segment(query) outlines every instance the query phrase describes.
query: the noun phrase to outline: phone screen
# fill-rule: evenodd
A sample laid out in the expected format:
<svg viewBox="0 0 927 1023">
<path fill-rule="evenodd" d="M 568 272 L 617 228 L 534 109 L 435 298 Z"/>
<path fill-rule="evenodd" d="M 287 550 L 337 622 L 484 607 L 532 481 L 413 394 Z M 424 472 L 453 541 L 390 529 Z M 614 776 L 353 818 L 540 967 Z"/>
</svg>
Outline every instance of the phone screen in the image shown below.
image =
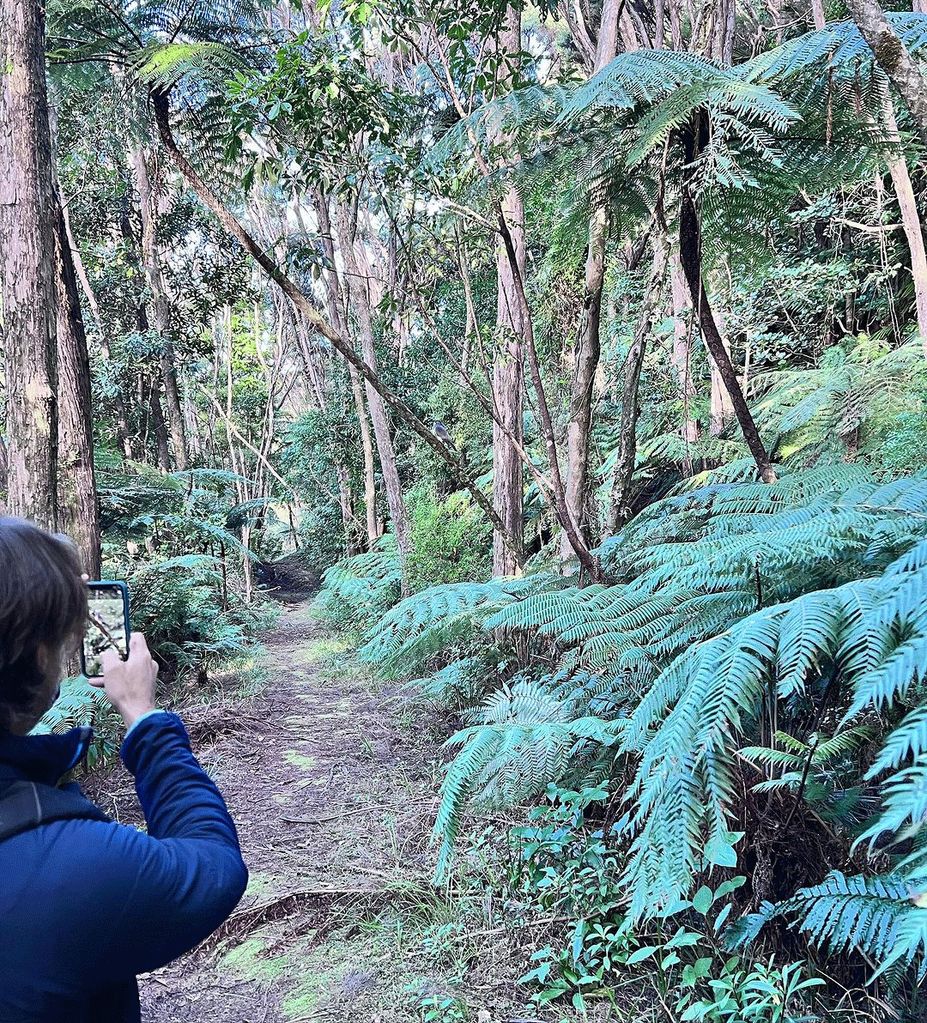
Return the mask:
<svg viewBox="0 0 927 1023">
<path fill-rule="evenodd" d="M 101 657 L 107 649 L 116 649 L 123 660 L 127 658 L 130 634 L 129 619 L 128 590 L 124 583 L 114 582 L 90 582 L 88 596 L 89 609 L 87 626 L 82 646 L 82 669 L 85 677 L 99 677 L 102 673 Z"/>
</svg>

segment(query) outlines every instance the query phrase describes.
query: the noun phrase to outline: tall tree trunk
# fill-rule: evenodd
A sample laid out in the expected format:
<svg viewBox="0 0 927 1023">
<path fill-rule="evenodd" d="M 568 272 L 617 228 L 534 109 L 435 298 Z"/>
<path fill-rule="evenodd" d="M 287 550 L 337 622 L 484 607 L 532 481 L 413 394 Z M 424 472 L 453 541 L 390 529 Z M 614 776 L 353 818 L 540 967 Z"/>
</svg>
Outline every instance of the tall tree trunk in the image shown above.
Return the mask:
<svg viewBox="0 0 927 1023">
<path fill-rule="evenodd" d="M 0 2 L 0 251 L 4 262 L 0 295 L 2 305 L 6 392 L 7 506 L 11 513 L 28 517 L 44 527 L 55 528 L 57 516 L 57 374 L 54 263 L 55 207 L 44 55 L 44 6 L 38 2 Z"/>
<path fill-rule="evenodd" d="M 571 388 L 570 418 L 567 427 L 566 500 L 568 510 L 584 537 L 588 539 L 585 510 L 587 491 L 589 446 L 595 377 L 599 362 L 602 295 L 605 271 L 605 251 L 608 220 L 606 209 L 602 207 L 594 211 L 589 221 L 582 320 L 574 354 L 574 369 Z M 619 15 L 624 5 L 623 0 L 606 0 L 603 4 L 593 69 L 594 75 L 615 58 L 617 52 Z M 573 553 L 568 536 L 564 533 L 561 540 L 561 554 L 565 559 Z"/>
<path fill-rule="evenodd" d="M 637 452 L 636 430 L 639 413 L 639 383 L 648 338 L 652 332 L 652 322 L 658 307 L 667 260 L 666 248 L 658 243 L 654 249 L 653 266 L 634 339 L 625 361 L 622 392 L 622 408 L 619 435 L 619 448 L 607 520 L 607 534 L 612 535 L 630 516 L 630 493 Z"/>
<path fill-rule="evenodd" d="M 381 533 L 376 506 L 376 481 L 374 447 L 361 379 L 355 367 L 349 364 L 348 369 L 360 436 L 363 466 L 365 513 L 368 550 L 372 548 Z M 347 336 L 345 319 L 342 313 L 344 300 L 335 261 L 334 240 L 329 209 L 328 197 L 319 188 L 314 196 L 322 249 L 329 268 L 325 276 L 328 309 L 330 321 L 337 332 L 343 337 Z"/>
<path fill-rule="evenodd" d="M 687 454 L 684 463 L 685 470 L 690 476 L 694 469 L 690 445 L 695 445 L 699 438 L 699 423 L 692 413 L 692 407 L 696 397 L 696 391 L 691 367 L 692 349 L 692 332 L 688 314 L 691 304 L 678 252 L 674 247 L 669 254 L 673 327 L 673 347 L 671 361 L 678 379 L 678 394 L 683 416 L 681 430 L 681 435 L 686 445 Z"/>
<path fill-rule="evenodd" d="M 710 388 L 709 426 L 711 436 L 721 436 L 736 416 L 733 401 L 726 387 L 722 373 L 709 350 Z M 712 308 L 712 314 L 728 358 L 730 360 L 730 348 L 725 314 L 721 306 L 714 304 Z"/>
<path fill-rule="evenodd" d="M 927 80 L 887 19 L 883 10 L 877 0 L 846 0 L 849 11 L 861 34 L 872 50 L 878 63 L 898 90 L 918 128 L 923 141 L 927 144 Z"/>
<path fill-rule="evenodd" d="M 918 329 L 924 351 L 927 357 L 927 253 L 914 190 L 905 157 L 900 149 L 888 156 L 887 163 L 899 207 L 903 229 L 910 253 Z M 898 144 L 898 129 L 891 97 L 886 95 L 884 106 L 884 118 L 887 131 L 892 142 Z"/>
<path fill-rule="evenodd" d="M 524 386 L 523 345 L 526 326 L 516 291 L 515 275 L 520 272 L 523 280 L 526 261 L 523 202 L 515 186 L 509 186 L 502 202 L 502 213 L 509 226 L 517 266 L 512 265 L 503 240 L 497 242 L 496 260 L 497 276 L 497 329 L 500 337 L 493 365 L 492 384 L 494 404 L 499 418 L 493 424 L 493 505 L 507 532 L 521 548 L 523 535 L 523 471 L 518 449 L 523 439 L 523 400 Z M 497 531 L 493 538 L 493 574 L 510 576 L 520 570 L 515 552 Z M 505 52 L 518 52 L 521 47 L 521 16 L 518 10 L 509 8 L 498 45 Z"/>
<path fill-rule="evenodd" d="M 381 395 L 367 384 L 367 401 L 373 425 L 384 488 L 399 552 L 403 565 L 410 551 L 407 513 L 397 466 L 395 451 L 387 409 Z M 355 249 L 356 217 L 343 207 L 337 215 L 340 249 L 349 283 L 347 287 L 349 302 L 357 320 L 364 360 L 374 373 L 378 371 L 367 278 L 360 275 Z"/>
<path fill-rule="evenodd" d="M 58 524 L 75 542 L 80 552 L 84 570 L 93 578 L 100 578 L 101 544 L 99 513 L 93 458 L 91 379 L 86 337 L 80 306 L 77 281 L 61 201 L 56 203 L 55 274 L 57 296 L 58 416 Z"/>
<path fill-rule="evenodd" d="M 816 30 L 822 30 L 826 25 L 826 18 L 823 0 L 811 0 L 811 4 L 813 23 Z"/>
<path fill-rule="evenodd" d="M 762 482 L 773 483 L 777 478 L 775 472 L 745 399 L 725 345 L 714 318 L 702 278 L 701 228 L 688 180 L 682 186 L 680 217 L 680 257 L 694 307 L 697 312 L 704 339 L 711 355 L 717 366 L 732 403 L 746 443 L 756 463 Z M 698 120 L 691 128 L 683 131 L 682 138 L 686 165 L 691 168 L 699 150 L 700 133 L 708 130 L 703 120 Z"/>
<path fill-rule="evenodd" d="M 159 379 L 153 375 L 148 379 L 149 391 L 149 406 L 151 414 L 153 432 L 155 438 L 158 467 L 168 473 L 171 469 L 171 463 L 168 430 L 165 421 L 162 405 Z"/>
<path fill-rule="evenodd" d="M 170 336 L 170 305 L 162 273 L 158 234 L 159 208 L 159 188 L 149 172 L 148 158 L 144 150 L 140 147 L 129 152 L 129 160 L 139 197 L 142 229 L 141 246 L 142 262 L 151 299 L 150 324 L 158 334 L 160 350 L 159 361 L 166 408 L 166 420 L 169 428 L 174 461 L 178 469 L 187 469 L 189 458 L 173 346 Z"/>
<path fill-rule="evenodd" d="M 493 504 L 510 535 L 521 545 L 523 533 L 523 471 L 517 445 L 523 442 L 523 394 L 524 390 L 523 341 L 524 326 L 515 290 L 514 273 L 501 240 L 497 250 L 497 326 L 500 338 L 493 364 L 492 388 L 499 421 L 493 423 Z M 527 264 L 521 196 L 514 188 L 510 188 L 503 203 L 503 209 L 511 230 L 519 268 L 522 272 Z M 519 570 L 514 552 L 497 532 L 493 540 L 493 571 L 495 575 L 513 575 Z"/>
</svg>

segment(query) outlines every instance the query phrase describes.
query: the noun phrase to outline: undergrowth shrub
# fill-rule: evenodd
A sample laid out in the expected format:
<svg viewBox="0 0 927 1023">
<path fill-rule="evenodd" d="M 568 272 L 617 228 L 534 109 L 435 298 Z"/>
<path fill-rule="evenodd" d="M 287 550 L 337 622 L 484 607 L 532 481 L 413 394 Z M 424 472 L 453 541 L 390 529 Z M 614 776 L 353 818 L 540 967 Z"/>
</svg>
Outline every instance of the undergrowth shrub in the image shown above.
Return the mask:
<svg viewBox="0 0 927 1023">
<path fill-rule="evenodd" d="M 315 603 L 315 610 L 318 615 L 341 627 L 354 630 L 363 629 L 380 616 L 398 600 L 401 588 L 401 572 L 394 536 L 387 534 L 379 539 L 373 550 L 347 558 L 330 567 L 323 575 L 321 591 Z"/>
<path fill-rule="evenodd" d="M 442 500 L 428 489 L 419 489 L 410 496 L 410 538 L 412 547 L 407 566 L 409 588 L 416 591 L 435 584 L 483 580 L 491 576 L 492 531 L 484 513 L 474 505 L 468 494 L 459 491 Z"/>
<path fill-rule="evenodd" d="M 714 481 L 652 504 L 597 552 L 611 582 L 578 588 L 552 576 L 433 586 L 395 605 L 370 627 L 360 656 L 395 678 L 432 671 L 423 685 L 459 701 L 482 691 L 482 704 L 464 708 L 465 727 L 454 736 L 435 829 L 444 870 L 470 805 L 509 806 L 540 796 L 551 783 L 578 791 L 606 784 L 620 808 L 609 838 L 624 914 L 636 929 L 691 907 L 699 892 L 738 870 L 752 879 L 747 893 L 722 892 L 719 930 L 751 923 L 742 940 L 755 939 L 776 915 L 855 962 L 923 972 L 927 945 L 927 809 L 924 802 L 927 750 L 923 665 L 927 656 L 927 479 L 919 476 L 885 481 L 864 466 L 836 464 L 785 473 L 776 485 Z M 754 984 L 753 966 L 722 967 L 718 983 Z M 843 882 L 825 881 L 828 858 L 857 867 Z M 865 915 L 870 891 L 905 892 L 903 898 L 880 897 L 876 915 Z M 473 673 L 503 663 L 481 688 Z"/>
</svg>

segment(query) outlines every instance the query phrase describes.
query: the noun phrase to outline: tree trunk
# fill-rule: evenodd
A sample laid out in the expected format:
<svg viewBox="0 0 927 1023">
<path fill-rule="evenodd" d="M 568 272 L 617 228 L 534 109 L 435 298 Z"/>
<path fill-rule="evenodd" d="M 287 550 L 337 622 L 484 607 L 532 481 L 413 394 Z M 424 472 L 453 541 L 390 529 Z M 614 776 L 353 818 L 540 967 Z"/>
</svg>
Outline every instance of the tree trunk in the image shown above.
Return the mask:
<svg viewBox="0 0 927 1023">
<path fill-rule="evenodd" d="M 7 447 L 7 506 L 10 513 L 30 518 L 45 528 L 57 527 L 57 376 L 54 263 L 55 207 L 44 55 L 44 7 L 40 3 L 5 0 L 0 4 L 0 251 L 4 262 L 0 295 L 2 302 L 6 395 L 5 428 Z"/>
<path fill-rule="evenodd" d="M 861 34 L 872 50 L 879 65 L 898 90 L 918 128 L 923 141 L 927 144 L 927 83 L 918 66 L 888 21 L 878 0 L 848 0 L 847 6 Z"/>
<path fill-rule="evenodd" d="M 742 391 L 725 345 L 714 318 L 702 278 L 701 234 L 698 216 L 688 181 L 682 187 L 680 215 L 680 257 L 694 307 L 697 312 L 704 339 L 730 397 L 746 443 L 756 463 L 762 482 L 773 483 L 777 478 Z M 690 168 L 697 157 L 699 132 L 707 130 L 706 125 L 697 121 L 696 125 L 682 133 L 685 163 Z"/>
<path fill-rule="evenodd" d="M 493 365 L 492 388 L 499 421 L 493 423 L 493 504 L 508 532 L 521 547 L 523 534 L 523 471 L 517 445 L 523 442 L 523 336 L 524 326 L 515 292 L 514 275 L 503 242 L 497 245 L 497 327 L 501 336 Z M 510 188 L 505 198 L 503 208 L 512 233 L 519 269 L 524 270 L 526 257 L 523 217 L 524 213 L 520 196 L 514 188 Z M 513 575 L 519 570 L 514 553 L 497 531 L 493 539 L 493 575 Z"/>
<path fill-rule="evenodd" d="M 816 30 L 822 30 L 826 25 L 826 16 L 825 14 L 823 0 L 811 0 L 812 13 L 814 26 Z"/>
<path fill-rule="evenodd" d="M 525 275 L 526 257 L 523 202 L 517 189 L 510 185 L 501 203 L 501 213 L 510 230 L 516 265 L 513 265 L 503 239 L 499 239 L 496 245 L 498 346 L 493 363 L 492 384 L 493 400 L 499 420 L 493 422 L 493 505 L 507 532 L 521 549 L 523 534 L 523 471 L 518 449 L 523 440 L 524 342 L 526 326 L 516 291 L 515 274 Z M 520 570 L 515 552 L 498 531 L 493 536 L 493 575 L 514 575 Z M 505 25 L 499 36 L 497 47 L 504 52 L 517 52 L 521 47 L 521 12 L 511 7 L 507 11 Z"/>
<path fill-rule="evenodd" d="M 165 472 L 171 472 L 171 464 L 168 429 L 165 422 L 161 400 L 160 385 L 157 377 L 151 376 L 148 381 L 149 387 L 149 403 L 156 446 L 158 467 Z"/>
<path fill-rule="evenodd" d="M 355 367 L 349 364 L 348 369 L 360 436 L 363 464 L 365 514 L 368 550 L 372 548 L 381 533 L 376 506 L 376 480 L 374 446 L 365 401 L 363 385 Z M 321 190 L 317 190 L 314 198 L 323 252 L 329 268 L 325 276 L 329 317 L 335 330 L 345 338 L 347 333 L 343 314 L 343 297 L 335 261 L 334 241 L 327 197 Z"/>
<path fill-rule="evenodd" d="M 630 492 L 636 460 L 636 428 L 639 415 L 639 382 L 648 338 L 652 332 L 652 323 L 661 292 L 667 257 L 666 249 L 658 244 L 654 249 L 653 266 L 634 339 L 628 353 L 624 367 L 618 453 L 607 520 L 607 535 L 612 535 L 630 516 Z"/>
<path fill-rule="evenodd" d="M 686 473 L 691 475 L 694 469 L 690 446 L 697 444 L 699 437 L 699 425 L 691 410 L 696 397 L 696 391 L 691 367 L 692 347 L 692 335 L 688 314 L 691 304 L 678 252 L 674 248 L 669 255 L 673 328 L 673 347 L 671 361 L 678 380 L 678 393 L 683 415 L 681 435 L 686 445 L 687 453 L 684 465 Z"/>
<path fill-rule="evenodd" d="M 604 207 L 595 210 L 589 221 L 582 320 L 575 350 L 569 421 L 567 427 L 566 501 L 568 510 L 584 538 L 589 540 L 585 511 L 587 491 L 589 445 L 595 377 L 599 361 L 602 294 L 605 270 L 605 251 L 608 217 Z M 623 0 L 604 0 L 593 68 L 594 75 L 616 57 L 619 15 L 624 5 Z M 574 552 L 565 533 L 561 540 L 561 555 L 568 558 Z"/>
<path fill-rule="evenodd" d="M 715 360 L 709 350 L 710 388 L 709 431 L 712 436 L 721 436 L 736 416 L 733 402 L 725 385 L 723 376 Z M 712 314 L 728 358 L 730 360 L 730 348 L 725 314 L 720 306 L 712 305 Z"/>
<path fill-rule="evenodd" d="M 701 277 L 701 248 L 700 229 L 694 202 L 688 187 L 684 185 L 680 213 L 680 256 L 692 300 L 697 311 L 704 339 L 731 400 L 745 440 L 756 463 L 761 479 L 768 483 L 775 482 L 777 478 L 745 399 L 723 340 L 718 330 Z"/>
<path fill-rule="evenodd" d="M 146 280 L 151 297 L 150 303 L 151 309 L 150 324 L 158 334 L 160 350 L 159 361 L 166 408 L 166 418 L 169 429 L 175 465 L 180 470 L 187 469 L 189 458 L 173 346 L 170 336 L 170 305 L 163 278 L 158 236 L 158 214 L 159 192 L 157 182 L 153 182 L 149 173 L 148 158 L 141 147 L 130 152 L 129 159 L 139 197 L 142 228 L 141 251 Z"/>
<path fill-rule="evenodd" d="M 78 286 L 60 196 L 56 196 L 55 272 L 57 308 L 58 402 L 58 526 L 72 538 L 80 551 L 83 568 L 94 579 L 99 578 L 101 563 L 101 536 L 93 454 L 91 383 L 90 364 L 78 292 Z"/>
<path fill-rule="evenodd" d="M 364 388 L 357 371 L 353 366 L 348 366 L 356 414 L 359 424 L 364 472 L 364 486 L 365 514 L 368 550 L 372 548 L 382 531 L 376 508 L 376 481 L 374 448 L 364 395 Z"/>
<path fill-rule="evenodd" d="M 927 253 L 914 190 L 906 160 L 899 149 L 888 157 L 887 163 L 899 207 L 903 227 L 911 258 L 911 267 L 915 298 L 918 329 L 925 355 L 927 357 Z M 886 96 L 884 107 L 885 124 L 891 141 L 898 145 L 898 129 L 891 98 Z"/>
<path fill-rule="evenodd" d="M 389 417 L 383 398 L 373 387 L 367 386 L 367 401 L 373 426 L 385 492 L 398 548 L 403 566 L 410 551 L 407 513 L 398 470 Z M 360 276 L 354 247 L 355 243 L 356 218 L 349 215 L 348 210 L 343 207 L 338 216 L 338 226 L 340 250 L 349 282 L 347 289 L 350 304 L 358 323 L 364 361 L 376 374 L 377 364 L 374 335 L 366 276 Z"/>
</svg>

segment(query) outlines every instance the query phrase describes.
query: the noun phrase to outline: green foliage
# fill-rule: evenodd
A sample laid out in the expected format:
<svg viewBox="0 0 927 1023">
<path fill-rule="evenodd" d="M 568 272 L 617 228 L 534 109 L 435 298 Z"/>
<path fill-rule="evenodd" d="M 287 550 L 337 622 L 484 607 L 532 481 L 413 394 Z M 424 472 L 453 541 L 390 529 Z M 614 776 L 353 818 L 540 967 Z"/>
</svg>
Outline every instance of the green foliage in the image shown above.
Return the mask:
<svg viewBox="0 0 927 1023">
<path fill-rule="evenodd" d="M 409 586 L 415 590 L 436 584 L 486 579 L 491 573 L 490 556 L 492 544 L 491 526 L 466 492 L 455 493 L 442 500 L 426 490 L 411 493 L 409 501 L 411 515 L 410 532 L 412 548 L 406 567 Z"/>
<path fill-rule="evenodd" d="M 31 734 L 60 734 L 79 726 L 91 726 L 94 730 L 94 740 L 88 752 L 88 766 L 92 767 L 102 759 L 113 756 L 117 752 L 122 728 L 121 718 L 116 713 L 101 689 L 90 686 L 86 679 L 79 677 L 64 680 L 61 685 L 60 694 L 52 707 L 48 710 Z"/>
<path fill-rule="evenodd" d="M 374 621 L 396 601 L 400 592 L 401 573 L 394 538 L 387 534 L 377 542 L 374 550 L 345 559 L 328 569 L 323 576 L 323 586 L 315 607 L 319 614 L 340 625 L 350 628 L 364 628 Z"/>
</svg>

